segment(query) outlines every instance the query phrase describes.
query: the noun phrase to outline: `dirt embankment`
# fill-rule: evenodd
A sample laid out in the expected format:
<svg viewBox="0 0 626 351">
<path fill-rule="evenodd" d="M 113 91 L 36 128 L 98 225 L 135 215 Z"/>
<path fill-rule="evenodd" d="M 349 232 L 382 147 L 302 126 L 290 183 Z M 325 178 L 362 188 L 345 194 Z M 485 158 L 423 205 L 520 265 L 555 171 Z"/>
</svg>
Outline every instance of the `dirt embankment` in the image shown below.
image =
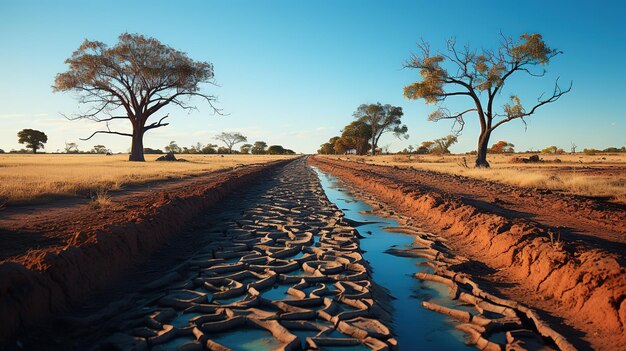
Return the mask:
<svg viewBox="0 0 626 351">
<path fill-rule="evenodd" d="M 27 211 L 6 213 L 0 224 L 4 251 L 15 253 L 10 257 L 4 257 L 0 267 L 0 340 L 4 340 L 18 329 L 26 327 L 58 311 L 117 278 L 120 274 L 155 250 L 173 235 L 181 231 L 187 222 L 202 211 L 223 199 L 232 191 L 253 182 L 261 176 L 291 161 L 287 160 L 255 166 L 244 167 L 184 181 L 176 184 L 137 191 L 114 198 L 110 209 L 96 210 L 88 204 L 68 205 L 66 209 L 46 206 L 42 210 L 31 213 L 32 209 Z M 43 237 L 43 245 L 35 249 L 25 250 L 24 240 L 10 240 L 21 235 L 36 235 Z"/>
<path fill-rule="evenodd" d="M 451 246 L 459 253 L 486 265 L 496 272 L 480 277 L 492 281 L 499 292 L 531 306 L 535 306 L 563 319 L 563 323 L 583 333 L 581 341 L 596 349 L 624 349 L 626 345 L 626 271 L 620 263 L 625 258 L 609 244 L 604 250 L 602 246 L 604 239 L 585 247 L 581 242 L 559 241 L 555 235 L 551 240 L 549 232 L 557 230 L 551 221 L 546 226 L 535 219 L 517 215 L 498 206 L 496 201 L 478 206 L 476 199 L 468 195 L 459 176 L 457 192 L 449 186 L 445 191 L 421 183 L 437 184 L 438 173 L 429 172 L 430 179 L 422 182 L 419 174 L 415 173 L 411 176 L 399 177 L 400 170 L 387 167 L 357 164 L 316 157 L 309 159 L 312 164 L 372 193 L 410 216 L 417 218 L 440 230 Z M 606 217 L 619 218 L 620 214 L 607 209 L 601 221 L 608 222 Z M 618 233 L 626 224 L 618 221 L 612 230 Z M 580 217 L 585 217 L 589 209 L 582 208 Z M 599 211 L 601 205 L 589 204 L 595 211 Z M 579 231 L 590 232 L 586 226 Z M 620 246 L 621 242 L 610 242 Z M 598 225 L 601 232 L 604 225 Z M 494 198 L 500 195 L 494 192 Z"/>
</svg>

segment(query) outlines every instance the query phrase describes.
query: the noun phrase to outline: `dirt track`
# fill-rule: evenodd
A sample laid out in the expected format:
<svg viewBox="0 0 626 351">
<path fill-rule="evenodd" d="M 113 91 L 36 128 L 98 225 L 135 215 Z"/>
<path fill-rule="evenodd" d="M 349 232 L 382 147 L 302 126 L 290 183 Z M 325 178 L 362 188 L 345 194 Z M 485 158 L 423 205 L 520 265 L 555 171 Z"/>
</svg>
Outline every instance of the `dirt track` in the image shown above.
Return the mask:
<svg viewBox="0 0 626 351">
<path fill-rule="evenodd" d="M 571 196 L 543 192 L 430 172 L 336 161 L 315 156 L 311 161 L 314 165 L 374 194 L 380 199 L 420 222 L 430 224 L 432 230 L 441 232 L 458 254 L 467 256 L 475 261 L 473 265 L 465 265 L 457 269 L 477 275 L 500 294 L 544 310 L 544 316 L 556 324 L 563 324 L 559 329 L 563 334 L 576 337 L 579 348 L 620 349 L 626 347 L 624 328 L 626 321 L 626 272 L 623 265 L 626 221 L 626 214 L 622 206 Z M 549 239 L 549 231 L 561 232 L 561 242 Z"/>
</svg>

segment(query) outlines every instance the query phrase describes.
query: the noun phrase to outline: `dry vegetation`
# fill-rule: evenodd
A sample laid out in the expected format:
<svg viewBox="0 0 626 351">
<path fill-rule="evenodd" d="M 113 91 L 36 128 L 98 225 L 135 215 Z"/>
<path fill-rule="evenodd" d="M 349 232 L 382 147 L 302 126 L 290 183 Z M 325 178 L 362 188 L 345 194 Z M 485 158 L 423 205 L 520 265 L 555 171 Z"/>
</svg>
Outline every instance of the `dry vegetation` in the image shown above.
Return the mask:
<svg viewBox="0 0 626 351">
<path fill-rule="evenodd" d="M 180 155 L 189 162 L 153 162 L 160 155 L 146 155 L 146 163 L 127 162 L 128 155 L 70 155 L 60 154 L 22 155 L 13 154 L 9 155 L 0 155 L 0 204 L 4 199 L 9 205 L 41 203 L 64 197 L 85 196 L 99 199 L 105 198 L 97 194 L 105 194 L 110 190 L 118 190 L 127 185 L 135 185 L 153 181 L 182 178 L 237 166 L 262 163 L 294 156 L 243 155 Z"/>
<path fill-rule="evenodd" d="M 579 195 L 607 197 L 619 202 L 626 203 L 626 154 L 603 154 L 591 155 L 577 154 L 555 155 L 539 155 L 545 162 L 528 164 L 512 162 L 513 157 L 526 157 L 530 155 L 491 155 L 487 158 L 491 164 L 491 169 L 479 169 L 471 167 L 475 156 L 467 155 L 385 155 L 373 157 L 369 156 L 328 156 L 347 160 L 388 166 L 409 167 L 493 181 L 520 186 L 563 191 Z M 465 167 L 464 157 L 470 167 Z"/>
</svg>

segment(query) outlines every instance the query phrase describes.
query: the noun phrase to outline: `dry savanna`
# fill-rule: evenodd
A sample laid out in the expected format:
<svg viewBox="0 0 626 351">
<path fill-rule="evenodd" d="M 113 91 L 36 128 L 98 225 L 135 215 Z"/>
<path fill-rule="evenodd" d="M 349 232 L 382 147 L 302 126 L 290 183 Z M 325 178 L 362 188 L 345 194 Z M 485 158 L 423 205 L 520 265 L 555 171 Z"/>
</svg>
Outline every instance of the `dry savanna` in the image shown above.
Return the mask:
<svg viewBox="0 0 626 351">
<path fill-rule="evenodd" d="M 383 155 L 379 157 L 348 155 L 329 156 L 337 159 L 369 164 L 416 169 L 456 175 L 523 187 L 557 191 L 594 198 L 604 198 L 612 202 L 626 203 L 626 154 L 607 154 L 587 155 L 583 153 L 556 155 L 548 155 L 528 153 L 506 154 L 495 154 L 490 157 L 491 165 L 490 169 L 469 167 L 468 163 L 472 156 L 451 154 L 435 155 Z M 518 159 L 527 158 L 534 155 L 539 155 L 542 162 L 534 163 L 522 163 Z"/>
<path fill-rule="evenodd" d="M 293 157 L 278 155 L 201 155 L 195 154 L 185 155 L 182 162 L 154 162 L 160 155 L 148 155 L 145 164 L 128 163 L 128 155 L 105 155 L 99 154 L 71 155 L 63 154 L 47 155 L 0 154 L 0 197 L 6 205 L 23 205 L 49 202 L 56 199 L 79 197 L 98 198 L 110 191 L 121 190 L 130 186 L 139 186 L 158 181 L 183 179 L 207 174 L 211 172 L 228 170 L 243 166 L 263 163 Z"/>
</svg>

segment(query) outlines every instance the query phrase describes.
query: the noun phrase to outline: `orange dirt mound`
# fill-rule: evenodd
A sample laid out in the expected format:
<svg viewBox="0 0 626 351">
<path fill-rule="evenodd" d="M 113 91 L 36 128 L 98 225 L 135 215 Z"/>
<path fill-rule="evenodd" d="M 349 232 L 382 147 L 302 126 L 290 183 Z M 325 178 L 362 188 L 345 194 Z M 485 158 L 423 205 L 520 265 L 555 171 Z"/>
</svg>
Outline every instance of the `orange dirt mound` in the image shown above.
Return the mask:
<svg viewBox="0 0 626 351">
<path fill-rule="evenodd" d="M 508 216 L 502 211 L 492 211 L 474 206 L 472 199 L 449 192 L 443 193 L 416 183 L 417 179 L 401 181 L 391 176 L 394 168 L 356 164 L 317 157 L 309 159 L 312 164 L 366 190 L 410 216 L 418 217 L 433 226 L 442 230 L 442 234 L 459 253 L 481 262 L 499 271 L 496 275 L 518 286 L 515 298 L 531 306 L 538 304 L 551 313 L 564 318 L 566 323 L 587 334 L 582 338 L 598 349 L 622 349 L 626 347 L 626 271 L 620 263 L 623 256 L 597 246 L 586 248 L 579 243 L 573 245 L 550 237 L 550 227 L 539 224 L 526 218 Z M 615 228 L 625 228 L 626 223 L 615 223 Z M 507 289 L 502 287 L 501 292 L 507 294 Z M 438 174 L 430 172 L 431 177 Z M 430 180 L 436 182 L 436 178 Z"/>
</svg>

